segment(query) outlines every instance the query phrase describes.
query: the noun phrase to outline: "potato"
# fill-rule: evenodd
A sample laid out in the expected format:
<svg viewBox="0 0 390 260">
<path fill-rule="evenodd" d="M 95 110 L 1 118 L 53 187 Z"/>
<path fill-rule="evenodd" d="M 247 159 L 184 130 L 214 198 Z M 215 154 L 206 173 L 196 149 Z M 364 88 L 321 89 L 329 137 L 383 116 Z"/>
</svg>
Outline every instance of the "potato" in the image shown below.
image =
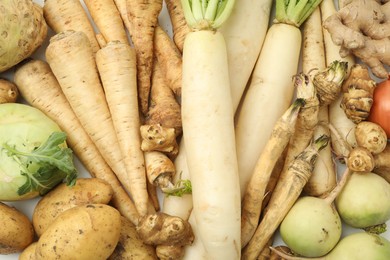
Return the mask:
<svg viewBox="0 0 390 260">
<path fill-rule="evenodd" d="M 108 205 L 102 204 L 89 204 L 74 207 L 65 211 L 59 215 L 41 236 L 37 242 L 35 253 L 36 259 L 49 259 L 84 260 L 82 259 L 106 260 L 113 252 L 119 240 L 121 227 L 121 216 L 118 210 Z"/>
<path fill-rule="evenodd" d="M 79 205 L 92 204 L 108 204 L 114 194 L 111 186 L 103 180 L 95 178 L 78 178 L 74 187 L 68 187 L 65 183 L 61 184 L 47 194 L 39 201 L 34 210 L 32 220 L 33 225 L 37 235 L 41 236 L 42 234 L 58 215 L 66 210 Z"/>
<path fill-rule="evenodd" d="M 28 247 L 23 250 L 19 257 L 19 260 L 33 260 L 37 259 L 35 257 L 36 242 L 31 243 Z"/>
<path fill-rule="evenodd" d="M 2 227 L 0 229 L 0 254 L 10 254 L 20 252 L 33 242 L 34 236 L 34 232 L 33 227 L 31 222 L 26 215 L 19 211 L 15 208 L 8 205 L 0 202 L 0 222 Z"/>
<path fill-rule="evenodd" d="M 144 244 L 138 234 L 134 225 L 131 221 L 126 218 L 122 216 L 121 219 L 122 226 L 121 228 L 120 239 L 113 253 L 109 258 L 109 260 L 121 260 L 142 259 L 146 260 L 151 259 L 157 259 L 155 248 L 153 246 Z"/>
</svg>

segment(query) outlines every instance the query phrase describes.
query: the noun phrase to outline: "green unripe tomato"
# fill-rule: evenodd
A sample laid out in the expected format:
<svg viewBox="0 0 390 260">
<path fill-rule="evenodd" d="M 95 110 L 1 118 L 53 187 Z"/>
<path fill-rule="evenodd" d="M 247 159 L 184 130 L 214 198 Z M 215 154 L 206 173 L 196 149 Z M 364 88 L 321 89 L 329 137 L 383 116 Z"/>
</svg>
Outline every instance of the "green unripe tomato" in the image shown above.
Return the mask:
<svg viewBox="0 0 390 260">
<path fill-rule="evenodd" d="M 335 204 L 340 216 L 345 223 L 355 228 L 365 228 L 385 223 L 386 221 L 390 219 L 390 184 L 382 177 L 374 173 L 353 173 L 349 178 L 346 184 L 336 199 Z"/>
<path fill-rule="evenodd" d="M 280 233 L 283 240 L 290 249 L 296 253 L 306 257 L 317 257 L 322 256 L 330 252 L 335 247 L 341 236 L 342 230 L 342 225 L 341 220 L 337 212 L 333 206 L 328 204 L 325 200 L 318 198 L 309 196 L 305 196 L 298 199 L 297 201 L 290 210 L 282 222 L 280 228 Z"/>
</svg>

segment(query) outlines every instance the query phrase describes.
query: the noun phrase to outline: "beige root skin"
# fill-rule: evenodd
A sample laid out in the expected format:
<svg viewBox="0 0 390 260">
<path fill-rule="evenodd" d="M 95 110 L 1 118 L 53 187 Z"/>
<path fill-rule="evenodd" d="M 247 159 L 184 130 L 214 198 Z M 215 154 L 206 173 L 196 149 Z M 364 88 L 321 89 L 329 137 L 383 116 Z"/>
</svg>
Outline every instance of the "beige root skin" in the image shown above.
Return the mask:
<svg viewBox="0 0 390 260">
<path fill-rule="evenodd" d="M 388 158 L 390 158 L 390 147 L 389 142 L 386 147 L 381 153 L 374 155 L 375 165 L 373 172 L 381 176 L 389 182 L 390 182 L 390 162 Z"/>
<path fill-rule="evenodd" d="M 376 82 L 372 79 L 366 66 L 359 64 L 355 64 L 351 69 L 350 75 L 348 77 L 343 83 L 342 90 L 343 90 L 343 94 L 341 102 L 341 107 L 344 111 L 347 117 L 356 124 L 360 123 L 368 118 L 371 107 L 373 103 L 373 93 L 376 86 Z"/>
<path fill-rule="evenodd" d="M 168 260 L 183 259 L 185 253 L 184 248 L 183 246 L 173 245 L 158 245 L 156 248 L 156 252 L 158 259 L 163 260 Z"/>
<path fill-rule="evenodd" d="M 194 235 L 190 224 L 186 221 L 178 217 L 169 215 L 161 212 L 156 213 L 147 215 L 141 218 L 136 228 L 139 235 L 144 243 L 150 245 L 168 245 L 183 246 L 192 244 L 194 239 Z"/>
<path fill-rule="evenodd" d="M 7 103 L 12 103 L 16 102 L 16 101 L 19 96 L 19 92 L 17 86 L 13 83 L 12 82 L 5 79 L 0 79 L 0 104 Z"/>
<path fill-rule="evenodd" d="M 351 171 L 356 172 L 371 172 L 374 168 L 375 164 L 373 155 L 365 148 L 361 147 L 356 147 L 350 151 L 347 162 L 347 166 Z"/>
<path fill-rule="evenodd" d="M 389 38 L 390 34 L 390 3 L 381 4 L 381 1 L 372 0 L 362 1 L 354 0 L 356 1 L 349 1 L 336 13 L 325 20 L 323 26 L 331 35 L 333 42 L 340 47 L 340 56 L 345 57 L 351 53 L 359 58 L 371 68 L 374 75 L 380 78 L 386 78 L 388 73 L 383 65 L 390 65 L 390 57 L 389 52 L 390 42 Z"/>
<path fill-rule="evenodd" d="M 154 124 L 152 125 L 141 125 L 140 130 L 142 139 L 141 148 L 144 152 L 151 151 L 158 151 L 166 153 L 171 157 L 175 157 L 178 153 L 178 148 L 179 150 L 178 144 L 176 140 L 176 134 L 174 128 L 168 128 L 164 127 L 159 124 Z"/>
<path fill-rule="evenodd" d="M 387 143 L 387 137 L 386 133 L 378 124 L 368 121 L 364 121 L 356 125 L 355 132 L 355 136 L 358 146 L 363 147 L 367 149 L 374 155 L 378 154 L 385 150 Z"/>
<path fill-rule="evenodd" d="M 151 152 L 145 152 L 145 160 L 146 172 L 148 179 L 150 183 L 163 189 L 167 188 L 172 186 L 172 179 L 175 174 L 175 167 L 173 163 L 165 154 L 160 152 L 153 151 Z"/>
</svg>

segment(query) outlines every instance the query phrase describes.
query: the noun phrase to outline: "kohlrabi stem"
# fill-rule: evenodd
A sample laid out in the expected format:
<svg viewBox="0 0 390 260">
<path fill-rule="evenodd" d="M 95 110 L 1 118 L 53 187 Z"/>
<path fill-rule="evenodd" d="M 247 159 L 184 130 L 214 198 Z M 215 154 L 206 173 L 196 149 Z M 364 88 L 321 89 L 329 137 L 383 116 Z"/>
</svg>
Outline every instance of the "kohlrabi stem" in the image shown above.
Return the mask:
<svg viewBox="0 0 390 260">
<path fill-rule="evenodd" d="M 186 20 L 188 25 L 194 30 L 215 30 L 218 28 L 227 20 L 231 13 L 234 6 L 235 0 L 181 0 L 182 5 L 184 14 Z"/>
<path fill-rule="evenodd" d="M 275 23 L 284 23 L 293 25 L 299 28 L 303 22 L 308 18 L 315 9 L 321 2 L 323 0 L 276 0 L 276 4 Z"/>
</svg>

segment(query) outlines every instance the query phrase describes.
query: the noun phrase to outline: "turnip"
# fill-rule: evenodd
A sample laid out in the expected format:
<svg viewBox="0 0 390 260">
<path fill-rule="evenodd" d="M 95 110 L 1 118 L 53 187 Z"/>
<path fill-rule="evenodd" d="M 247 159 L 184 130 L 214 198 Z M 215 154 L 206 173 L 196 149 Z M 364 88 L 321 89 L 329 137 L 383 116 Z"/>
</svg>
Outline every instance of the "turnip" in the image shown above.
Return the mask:
<svg viewBox="0 0 390 260">
<path fill-rule="evenodd" d="M 285 254 L 280 251 L 273 249 L 277 254 L 287 260 L 345 260 L 385 260 L 390 259 L 390 241 L 383 237 L 379 235 L 366 232 L 357 232 L 359 233 L 354 233 L 347 236 L 342 239 L 331 252 L 323 257 L 313 258 L 300 257 L 296 257 Z"/>
<path fill-rule="evenodd" d="M 283 240 L 292 251 L 306 257 L 317 257 L 322 256 L 330 252 L 338 242 L 341 236 L 342 228 L 341 219 L 334 206 L 325 199 L 309 196 L 299 198 L 280 225 L 280 233 Z"/>
<path fill-rule="evenodd" d="M 373 173 L 367 173 L 361 174 L 357 173 L 353 173 L 340 193 L 337 197 L 335 201 L 336 206 L 339 213 L 344 222 L 353 227 L 358 228 L 366 228 L 384 223 L 390 219 L 390 184 L 384 179 L 378 175 Z"/>
</svg>

